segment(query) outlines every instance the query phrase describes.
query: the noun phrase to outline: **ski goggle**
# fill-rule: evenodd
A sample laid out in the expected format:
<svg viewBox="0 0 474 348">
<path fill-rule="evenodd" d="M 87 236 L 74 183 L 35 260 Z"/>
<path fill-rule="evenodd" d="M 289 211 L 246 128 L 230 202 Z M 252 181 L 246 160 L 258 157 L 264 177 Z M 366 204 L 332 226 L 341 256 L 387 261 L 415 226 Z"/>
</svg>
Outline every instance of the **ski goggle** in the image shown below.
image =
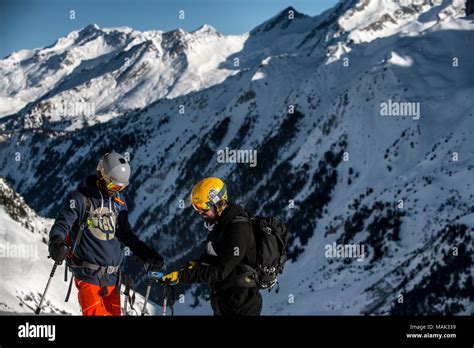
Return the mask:
<svg viewBox="0 0 474 348">
<path fill-rule="evenodd" d="M 198 212 L 200 213 L 204 213 L 208 211 L 212 208 L 212 203 L 208 202 L 204 202 L 206 203 L 192 203 L 193 208 Z"/>
<path fill-rule="evenodd" d="M 106 185 L 107 189 L 115 192 L 123 190 L 126 186 L 127 185 L 120 185 L 116 184 L 111 181 L 109 181 Z"/>
<path fill-rule="evenodd" d="M 100 170 L 101 177 L 105 184 L 105 187 L 109 190 L 115 192 L 117 192 L 122 190 L 128 185 L 123 185 L 114 183 L 105 173 L 103 169 Z"/>
</svg>

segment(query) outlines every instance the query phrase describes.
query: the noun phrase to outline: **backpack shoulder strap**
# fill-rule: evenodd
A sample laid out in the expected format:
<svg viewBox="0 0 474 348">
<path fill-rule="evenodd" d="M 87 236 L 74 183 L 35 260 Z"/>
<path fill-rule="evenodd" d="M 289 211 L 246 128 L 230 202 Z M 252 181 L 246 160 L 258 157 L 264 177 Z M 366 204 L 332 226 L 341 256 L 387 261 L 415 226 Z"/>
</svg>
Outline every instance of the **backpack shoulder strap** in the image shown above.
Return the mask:
<svg viewBox="0 0 474 348">
<path fill-rule="evenodd" d="M 84 201 L 84 212 L 79 226 L 79 230 L 73 247 L 72 253 L 73 255 L 75 251 L 81 240 L 83 232 L 87 226 L 91 208 L 92 204 L 91 199 L 85 195 L 81 193 L 83 197 Z"/>
<path fill-rule="evenodd" d="M 83 229 L 87 226 L 87 222 L 91 214 L 90 209 L 91 211 L 92 203 L 90 197 L 83 195 L 84 199 L 84 204 L 85 208 L 84 209 L 84 213 L 82 218 L 81 225 L 85 227 Z"/>
<path fill-rule="evenodd" d="M 71 254 L 71 261 L 76 249 L 79 244 L 82 237 L 83 232 L 87 225 L 87 222 L 89 217 L 90 211 L 92 204 L 91 199 L 82 193 L 81 194 L 84 200 L 84 211 L 76 238 Z M 71 292 L 73 279 L 72 275 L 70 281 L 68 288 L 65 299 L 65 302 L 68 302 Z M 65 281 L 67 281 L 67 275 L 68 265 L 67 267 L 68 261 L 65 268 Z"/>
<path fill-rule="evenodd" d="M 236 216 L 231 222 L 231 223 L 244 222 L 251 222 L 251 218 L 244 216 Z"/>
<path fill-rule="evenodd" d="M 231 222 L 231 224 L 241 222 L 248 222 L 250 226 L 252 239 L 251 243 L 256 247 L 256 243 L 255 236 L 253 232 L 252 222 L 252 218 L 249 216 L 245 216 L 239 215 L 234 217 L 234 218 Z M 247 272 L 246 273 L 245 275 L 249 275 L 248 272 L 250 272 L 255 275 L 255 268 L 245 263 L 241 263 L 240 265 L 245 268 Z M 241 276 L 240 274 L 239 277 Z"/>
</svg>

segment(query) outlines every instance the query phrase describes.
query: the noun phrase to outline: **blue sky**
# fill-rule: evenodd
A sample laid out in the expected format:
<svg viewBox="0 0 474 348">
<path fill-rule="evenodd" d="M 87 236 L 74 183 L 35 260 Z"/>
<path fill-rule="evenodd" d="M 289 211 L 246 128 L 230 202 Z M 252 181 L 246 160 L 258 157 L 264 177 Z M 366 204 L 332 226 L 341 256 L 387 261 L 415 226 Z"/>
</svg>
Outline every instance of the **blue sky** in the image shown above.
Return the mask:
<svg viewBox="0 0 474 348">
<path fill-rule="evenodd" d="M 220 32 L 224 34 L 240 34 L 250 30 L 259 24 L 275 15 L 288 6 L 293 6 L 297 11 L 313 16 L 320 13 L 336 4 L 338 0 L 0 0 L 0 57 L 4 57 L 10 53 L 21 49 L 41 47 L 51 44 L 58 38 L 92 23 L 105 27 L 128 26 L 141 31 L 153 29 L 168 31 L 180 27 L 187 31 L 191 31 L 206 23 L 215 27 Z M 179 10 L 185 10 L 186 20 L 178 20 L 178 14 Z M 69 18 L 69 10 L 74 10 L 76 17 L 74 21 Z"/>
</svg>

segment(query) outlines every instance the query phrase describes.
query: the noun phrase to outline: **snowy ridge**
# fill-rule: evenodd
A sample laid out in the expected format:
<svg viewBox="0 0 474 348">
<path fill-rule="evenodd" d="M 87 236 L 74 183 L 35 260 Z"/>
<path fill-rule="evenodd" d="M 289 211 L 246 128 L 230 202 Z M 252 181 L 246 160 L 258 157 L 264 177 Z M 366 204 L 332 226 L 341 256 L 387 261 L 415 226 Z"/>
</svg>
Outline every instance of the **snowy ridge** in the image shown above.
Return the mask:
<svg viewBox="0 0 474 348">
<path fill-rule="evenodd" d="M 5 211 L 13 220 L 17 222 L 26 229 L 42 237 L 44 241 L 53 223 L 53 219 L 46 219 L 39 216 L 25 203 L 23 197 L 18 194 L 8 186 L 4 178 L 0 177 L 0 203 Z"/>
<path fill-rule="evenodd" d="M 173 97 L 211 86 L 222 81 L 234 71 L 227 69 L 220 69 L 219 65 L 226 57 L 240 49 L 246 36 L 224 36 L 209 26 L 204 26 L 191 33 L 187 33 L 180 29 L 165 33 L 160 31 L 137 32 L 129 28 L 117 28 L 101 29 L 95 25 L 90 25 L 83 29 L 70 33 L 49 47 L 13 53 L 0 61 L 2 115 L 21 113 L 14 118 L 16 126 L 27 128 L 58 124 L 58 128 L 72 129 L 105 121 L 123 112 L 143 107 L 156 100 L 166 97 Z M 213 58 L 209 60 L 206 55 L 211 52 Z"/>
<path fill-rule="evenodd" d="M 390 36 L 399 32 L 412 32 L 422 26 L 433 25 L 438 21 L 451 20 L 465 15 L 465 1 L 459 0 L 449 1 L 437 0 L 403 1 L 385 0 L 381 1 L 377 0 L 359 0 L 356 4 L 342 15 L 338 22 L 343 31 L 349 32 L 348 39 L 354 43 L 369 42 L 375 39 Z"/>
<path fill-rule="evenodd" d="M 249 33 L 237 36 L 222 35 L 212 26 L 204 25 L 190 33 L 178 29 L 168 32 L 154 30 L 139 32 L 127 27 L 102 29 L 93 24 L 59 39 L 49 47 L 15 52 L 0 61 L 2 93 L 0 115 L 15 115 L 6 128 L 15 127 L 35 128 L 44 127 L 69 130 L 104 122 L 125 112 L 144 107 L 161 98 L 173 98 L 218 84 L 239 71 L 239 67 L 233 66 L 237 51 L 243 67 L 253 64 L 255 60 L 310 47 L 312 52 L 317 45 L 321 46 L 315 54 L 322 49 L 330 59 L 337 59 L 351 50 L 351 45 L 401 33 L 409 35 L 423 31 L 441 21 L 445 22 L 464 15 L 466 7 L 462 0 L 409 2 L 406 6 L 403 1 L 354 0 L 341 3 L 317 17 L 307 16 L 290 7 L 258 26 Z"/>
</svg>

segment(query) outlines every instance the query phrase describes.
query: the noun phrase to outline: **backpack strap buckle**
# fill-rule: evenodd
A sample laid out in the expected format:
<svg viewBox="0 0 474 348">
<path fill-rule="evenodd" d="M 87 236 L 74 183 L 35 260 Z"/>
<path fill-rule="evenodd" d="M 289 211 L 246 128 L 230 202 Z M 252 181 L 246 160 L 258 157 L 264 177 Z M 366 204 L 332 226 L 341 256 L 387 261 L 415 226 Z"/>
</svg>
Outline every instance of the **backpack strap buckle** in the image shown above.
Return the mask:
<svg viewBox="0 0 474 348">
<path fill-rule="evenodd" d="M 117 272 L 117 268 L 119 267 L 110 266 L 107 266 L 105 270 L 105 271 L 107 274 L 111 274 Z"/>
</svg>

